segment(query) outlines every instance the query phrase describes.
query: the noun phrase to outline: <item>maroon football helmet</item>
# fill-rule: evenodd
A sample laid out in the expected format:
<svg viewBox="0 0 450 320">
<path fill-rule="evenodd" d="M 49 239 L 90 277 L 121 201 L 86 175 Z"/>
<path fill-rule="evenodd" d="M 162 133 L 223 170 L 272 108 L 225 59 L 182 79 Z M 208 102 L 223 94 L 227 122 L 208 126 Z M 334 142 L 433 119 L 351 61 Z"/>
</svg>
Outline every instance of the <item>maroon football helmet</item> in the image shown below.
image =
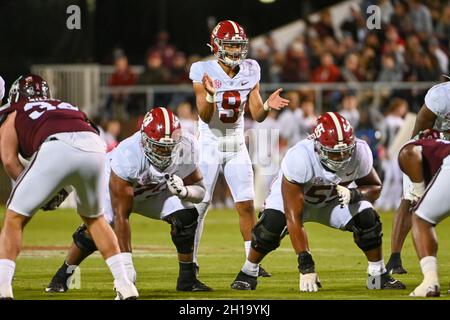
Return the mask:
<svg viewBox="0 0 450 320">
<path fill-rule="evenodd" d="M 176 154 L 175 149 L 181 140 L 181 128 L 179 119 L 176 117 L 170 109 L 162 107 L 155 107 L 145 115 L 141 128 L 141 138 L 144 154 L 151 164 L 152 164 L 159 168 L 166 168 L 171 164 Z"/>
<path fill-rule="evenodd" d="M 30 99 L 36 98 L 47 99 L 51 97 L 50 93 L 50 89 L 46 81 L 41 77 L 37 75 L 31 74 L 21 76 L 13 83 L 9 92 L 9 102 L 12 103 L 16 102 L 23 98 Z"/>
<path fill-rule="evenodd" d="M 314 129 L 313 137 L 315 141 L 315 145 L 322 164 L 335 172 L 343 169 L 346 167 L 350 160 L 355 147 L 355 139 L 352 127 L 347 120 L 338 113 L 334 112 L 328 112 L 323 114 L 318 118 L 317 123 Z"/>
<path fill-rule="evenodd" d="M 221 61 L 225 64 L 233 68 L 242 63 L 242 61 L 246 58 L 248 51 L 248 39 L 244 29 L 236 22 L 229 20 L 225 20 L 218 23 L 211 33 L 209 45 L 213 54 Z M 229 50 L 234 47 L 238 47 L 238 50 Z"/>
</svg>

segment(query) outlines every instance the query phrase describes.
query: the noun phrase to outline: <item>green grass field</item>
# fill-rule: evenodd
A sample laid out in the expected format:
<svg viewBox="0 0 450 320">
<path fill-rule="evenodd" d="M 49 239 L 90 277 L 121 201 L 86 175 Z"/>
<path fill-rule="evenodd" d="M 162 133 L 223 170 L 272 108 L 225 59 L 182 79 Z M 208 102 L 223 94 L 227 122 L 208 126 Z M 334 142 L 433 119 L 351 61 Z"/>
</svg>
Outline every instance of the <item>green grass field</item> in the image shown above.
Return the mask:
<svg viewBox="0 0 450 320">
<path fill-rule="evenodd" d="M 132 230 L 135 266 L 138 274 L 137 286 L 140 291 L 140 299 L 323 299 L 410 299 L 407 294 L 422 281 L 418 261 L 409 236 L 403 254 L 404 267 L 410 272 L 406 275 L 396 276 L 407 284 L 407 290 L 393 291 L 382 291 L 366 290 L 365 285 L 367 264 L 364 256 L 353 242 L 352 233 L 343 232 L 312 223 L 306 225 L 317 270 L 322 282 L 323 288 L 319 293 L 299 293 L 298 288 L 298 279 L 297 262 L 288 237 L 284 239 L 280 248 L 268 256 L 263 262 L 263 266 L 274 275 L 270 278 L 260 278 L 256 291 L 242 292 L 230 289 L 230 285 L 244 261 L 244 248 L 239 231 L 237 214 L 230 210 L 212 210 L 207 216 L 199 260 L 201 268 L 200 279 L 216 291 L 208 293 L 177 293 L 175 289 L 178 267 L 175 250 L 170 239 L 168 224 L 134 215 L 132 217 Z M 74 289 L 65 294 L 45 294 L 44 288 L 64 259 L 66 248 L 71 243 L 71 235 L 81 220 L 72 210 L 60 210 L 50 213 L 39 212 L 26 228 L 24 239 L 24 248 L 18 259 L 14 285 L 15 299 L 111 299 L 115 296 L 112 287 L 112 277 L 98 253 L 87 259 L 81 266 L 81 289 Z M 439 239 L 439 258 L 440 278 L 443 296 L 439 299 L 450 299 L 446 293 L 450 283 L 450 218 L 436 228 Z M 384 230 L 384 251 L 385 261 L 389 256 L 391 227 L 393 214 L 387 213 L 382 215 Z"/>
</svg>

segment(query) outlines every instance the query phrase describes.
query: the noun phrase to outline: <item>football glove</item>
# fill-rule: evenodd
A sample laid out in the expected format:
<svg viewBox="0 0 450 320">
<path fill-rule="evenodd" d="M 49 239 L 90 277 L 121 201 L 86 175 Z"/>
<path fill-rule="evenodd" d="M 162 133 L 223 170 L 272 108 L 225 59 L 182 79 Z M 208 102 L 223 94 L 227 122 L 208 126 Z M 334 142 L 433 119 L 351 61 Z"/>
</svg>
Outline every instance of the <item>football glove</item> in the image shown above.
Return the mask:
<svg viewBox="0 0 450 320">
<path fill-rule="evenodd" d="M 351 204 L 357 203 L 358 201 L 362 200 L 362 196 L 360 191 L 356 188 L 350 188 L 350 189 L 340 185 L 336 185 L 336 191 L 338 195 L 338 200 L 340 204 L 341 209 L 342 208 Z"/>
<path fill-rule="evenodd" d="M 319 279 L 317 273 L 310 273 L 304 274 L 300 273 L 300 275 L 299 288 L 301 292 L 317 292 L 319 288 L 321 288 L 322 287 Z"/>
<path fill-rule="evenodd" d="M 64 188 L 59 192 L 48 202 L 42 207 L 42 210 L 47 211 L 55 210 L 57 208 L 61 205 L 68 196 L 69 194 L 68 190 L 67 192 Z"/>
<path fill-rule="evenodd" d="M 337 184 L 336 189 L 338 196 L 338 200 L 340 204 L 341 208 L 342 208 L 349 205 L 351 198 L 351 191 L 347 188 L 343 186 Z"/>
<path fill-rule="evenodd" d="M 183 181 L 179 176 L 175 175 L 171 175 L 167 174 L 166 176 L 167 184 L 169 190 L 172 194 L 177 196 L 181 199 L 183 199 L 187 197 L 187 193 L 188 193 Z"/>
<path fill-rule="evenodd" d="M 414 207 L 420 200 L 423 196 L 426 190 L 426 187 L 424 182 L 419 183 L 415 183 L 413 182 L 410 186 L 408 191 L 408 195 L 404 198 L 411 199 Z"/>
</svg>

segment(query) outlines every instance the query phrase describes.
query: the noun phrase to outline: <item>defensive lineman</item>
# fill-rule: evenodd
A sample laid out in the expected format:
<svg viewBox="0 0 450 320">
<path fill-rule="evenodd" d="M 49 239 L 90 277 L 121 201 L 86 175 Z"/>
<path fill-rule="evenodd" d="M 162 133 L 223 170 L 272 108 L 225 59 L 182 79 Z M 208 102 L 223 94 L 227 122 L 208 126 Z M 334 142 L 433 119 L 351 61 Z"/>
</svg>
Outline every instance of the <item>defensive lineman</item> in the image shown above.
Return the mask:
<svg viewBox="0 0 450 320">
<path fill-rule="evenodd" d="M 435 226 L 450 215 L 450 199 L 445 191 L 448 187 L 448 182 L 450 178 L 450 141 L 438 139 L 442 133 L 430 131 L 420 139 L 410 141 L 401 149 L 398 158 L 401 169 L 407 175 L 411 182 L 410 187 L 407 193 L 413 204 L 412 227 L 413 240 L 420 262 L 420 266 L 424 277 L 423 282 L 409 295 L 417 297 L 437 297 L 441 294 L 438 276 L 437 255 L 437 238 L 435 230 Z"/>
<path fill-rule="evenodd" d="M 425 102 L 418 114 L 411 138 L 416 136 L 428 129 L 434 129 L 443 133 L 441 138 L 449 140 L 450 136 L 450 80 L 436 85 L 429 89 L 425 97 Z M 412 199 L 409 196 L 410 180 L 405 174 L 403 180 L 403 196 L 399 207 L 397 210 L 394 221 L 391 239 L 391 256 L 387 264 L 387 269 L 393 273 L 397 273 L 401 274 L 407 272 L 402 265 L 401 256 L 401 251 L 407 235 L 411 228 L 412 223 L 411 206 Z"/>
<path fill-rule="evenodd" d="M 95 129 L 87 120 L 85 114 L 70 104 L 59 100 L 51 99 L 47 82 L 37 75 L 20 76 L 11 87 L 8 104 L 0 109 L 0 117 L 3 121 L 0 132 L 0 152 L 2 161 L 8 175 L 16 182 L 9 198 L 3 228 L 0 235 L 0 299 L 13 299 L 12 282 L 15 269 L 15 261 L 21 249 L 23 230 L 36 211 L 55 197 L 59 198 L 60 189 L 71 184 L 77 191 L 77 212 L 82 218 L 113 275 L 117 299 L 136 299 L 139 294 L 127 275 L 117 239 L 113 231 L 103 218 L 101 195 L 103 170 L 105 159 L 105 146 Z M 31 158 L 30 164 L 25 170 L 19 159 L 19 153 L 25 158 Z"/>
</svg>

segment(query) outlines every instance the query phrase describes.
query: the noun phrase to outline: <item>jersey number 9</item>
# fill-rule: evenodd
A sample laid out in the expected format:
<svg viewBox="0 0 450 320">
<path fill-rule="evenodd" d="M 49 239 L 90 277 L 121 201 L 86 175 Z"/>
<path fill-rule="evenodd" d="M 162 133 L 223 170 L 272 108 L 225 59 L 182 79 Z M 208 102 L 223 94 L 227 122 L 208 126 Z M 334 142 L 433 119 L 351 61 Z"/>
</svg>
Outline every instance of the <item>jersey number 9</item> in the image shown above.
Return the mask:
<svg viewBox="0 0 450 320">
<path fill-rule="evenodd" d="M 239 116 L 241 104 L 241 99 L 240 95 L 238 91 L 227 91 L 223 93 L 221 105 L 221 109 L 219 106 L 219 116 L 220 120 L 224 123 L 235 123 Z"/>
</svg>

